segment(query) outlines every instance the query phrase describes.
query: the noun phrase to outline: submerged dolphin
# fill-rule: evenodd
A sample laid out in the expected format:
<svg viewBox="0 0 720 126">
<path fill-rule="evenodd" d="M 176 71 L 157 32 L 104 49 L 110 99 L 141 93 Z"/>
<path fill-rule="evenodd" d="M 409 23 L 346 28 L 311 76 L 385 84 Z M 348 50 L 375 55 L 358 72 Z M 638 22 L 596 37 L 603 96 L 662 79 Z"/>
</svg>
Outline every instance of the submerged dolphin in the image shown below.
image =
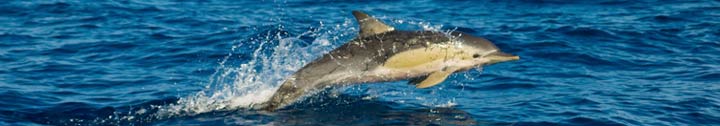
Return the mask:
<svg viewBox="0 0 720 126">
<path fill-rule="evenodd" d="M 414 83 L 417 88 L 427 88 L 441 83 L 452 73 L 466 70 L 476 67 L 507 61 L 518 60 L 520 57 L 501 52 L 494 44 L 483 38 L 460 32 L 447 33 L 431 31 L 399 31 L 362 12 L 352 11 L 360 26 L 360 32 L 358 37 L 328 53 L 308 64 L 286 79 L 269 101 L 264 104 L 264 110 L 275 110 L 289 105 L 300 100 L 304 96 L 312 94 L 331 86 L 363 83 L 393 81 L 411 79 L 410 83 Z"/>
</svg>

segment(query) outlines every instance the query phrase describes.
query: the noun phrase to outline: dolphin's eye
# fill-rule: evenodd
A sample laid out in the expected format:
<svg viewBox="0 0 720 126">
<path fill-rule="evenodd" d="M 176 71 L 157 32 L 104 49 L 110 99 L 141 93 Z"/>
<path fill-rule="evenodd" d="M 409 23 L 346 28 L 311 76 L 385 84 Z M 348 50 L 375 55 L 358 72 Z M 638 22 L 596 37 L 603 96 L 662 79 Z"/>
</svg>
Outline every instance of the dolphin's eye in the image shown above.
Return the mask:
<svg viewBox="0 0 720 126">
<path fill-rule="evenodd" d="M 481 56 L 479 54 L 475 54 L 474 53 L 473 58 L 477 58 Z"/>
</svg>

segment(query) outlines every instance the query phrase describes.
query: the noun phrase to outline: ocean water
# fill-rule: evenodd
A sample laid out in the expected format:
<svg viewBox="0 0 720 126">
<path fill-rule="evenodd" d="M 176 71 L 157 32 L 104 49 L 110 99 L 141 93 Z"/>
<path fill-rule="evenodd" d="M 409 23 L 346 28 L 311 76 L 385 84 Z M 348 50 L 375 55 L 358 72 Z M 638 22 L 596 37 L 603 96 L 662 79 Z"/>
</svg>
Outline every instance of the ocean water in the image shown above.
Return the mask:
<svg viewBox="0 0 720 126">
<path fill-rule="evenodd" d="M 82 0 L 64 1 L 46 0 L 40 1 L 10 0 L 0 2 L 0 125 L 500 125 L 504 126 L 547 125 L 720 125 L 720 1 L 701 0 L 663 1 L 596 0 L 590 1 L 534 0 L 449 1 L 445 0 L 389 1 L 332 1 L 328 0 L 290 1 L 154 1 L 146 0 L 98 1 Z M 251 106 L 267 100 L 284 78 L 310 61 L 355 37 L 358 30 L 351 13 L 352 9 L 364 11 L 401 30 L 462 31 L 489 39 L 506 52 L 521 56 L 522 60 L 497 64 L 483 68 L 454 74 L 444 83 L 428 89 L 416 89 L 405 81 L 366 84 L 332 88 L 287 108 L 274 112 L 249 110 Z"/>
</svg>

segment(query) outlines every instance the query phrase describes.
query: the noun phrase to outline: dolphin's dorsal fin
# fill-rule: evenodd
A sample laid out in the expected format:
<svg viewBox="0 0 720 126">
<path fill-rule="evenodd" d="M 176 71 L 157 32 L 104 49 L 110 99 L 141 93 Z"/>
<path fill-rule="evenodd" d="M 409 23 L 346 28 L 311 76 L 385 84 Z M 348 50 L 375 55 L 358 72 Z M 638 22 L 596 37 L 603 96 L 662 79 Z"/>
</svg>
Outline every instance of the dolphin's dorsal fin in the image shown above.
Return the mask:
<svg viewBox="0 0 720 126">
<path fill-rule="evenodd" d="M 394 28 L 389 26 L 365 13 L 358 11 L 352 11 L 352 13 L 360 26 L 360 34 L 359 34 L 361 37 L 366 36 L 368 36 L 382 33 L 392 31 L 394 30 Z"/>
</svg>

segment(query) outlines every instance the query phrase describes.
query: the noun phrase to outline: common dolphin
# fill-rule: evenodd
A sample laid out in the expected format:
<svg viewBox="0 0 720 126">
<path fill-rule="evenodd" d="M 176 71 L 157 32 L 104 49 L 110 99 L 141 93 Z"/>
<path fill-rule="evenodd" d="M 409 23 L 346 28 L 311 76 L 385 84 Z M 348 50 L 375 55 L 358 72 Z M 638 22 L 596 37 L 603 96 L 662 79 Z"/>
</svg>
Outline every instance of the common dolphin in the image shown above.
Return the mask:
<svg viewBox="0 0 720 126">
<path fill-rule="evenodd" d="M 514 60 L 518 60 L 519 56 L 504 53 L 492 43 L 486 39 L 461 32 L 452 32 L 448 33 L 432 31 L 400 31 L 360 11 L 351 11 L 360 26 L 359 36 L 306 65 L 285 80 L 272 97 L 263 105 L 263 109 L 272 111 L 289 105 L 301 100 L 304 96 L 313 94 L 328 87 L 364 83 L 393 81 L 411 79 L 410 83 L 415 84 L 416 88 L 427 88 L 441 83 L 452 73 L 495 63 Z"/>
</svg>

